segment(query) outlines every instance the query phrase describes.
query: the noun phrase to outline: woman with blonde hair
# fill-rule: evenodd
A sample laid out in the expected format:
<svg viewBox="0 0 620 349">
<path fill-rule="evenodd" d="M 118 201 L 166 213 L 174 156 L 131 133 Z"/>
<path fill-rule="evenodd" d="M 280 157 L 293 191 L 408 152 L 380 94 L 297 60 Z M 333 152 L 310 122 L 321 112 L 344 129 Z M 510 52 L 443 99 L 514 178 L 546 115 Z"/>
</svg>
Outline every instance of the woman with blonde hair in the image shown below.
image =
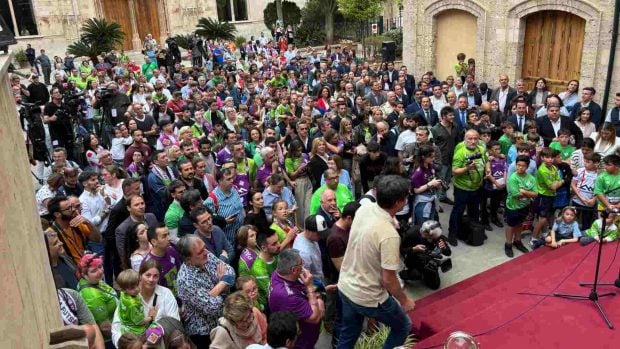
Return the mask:
<svg viewBox="0 0 620 349">
<path fill-rule="evenodd" d="M 311 182 L 312 182 L 313 192 L 317 190 L 321 185 L 321 178 L 324 172 L 328 167 L 328 159 L 326 141 L 322 138 L 315 138 L 312 144 L 312 148 L 310 154 L 310 159 L 308 165 L 308 172 Z"/>
<path fill-rule="evenodd" d="M 199 148 L 198 142 L 193 136 L 193 132 L 194 132 L 191 126 L 184 126 L 179 129 L 178 134 L 178 140 L 180 144 L 184 141 L 192 142 L 193 146 L 194 145 L 195 149 Z"/>
<path fill-rule="evenodd" d="M 606 121 L 601 127 L 599 133 L 592 133 L 590 137 L 595 141 L 594 152 L 600 154 L 602 158 L 608 155 L 616 154 L 616 152 L 620 147 L 620 137 L 616 137 L 616 132 L 615 128 L 613 124 Z"/>
<path fill-rule="evenodd" d="M 218 321 L 218 326 L 213 329 L 210 333 L 211 343 L 209 348 L 216 349 L 242 349 L 252 344 L 266 344 L 267 322 L 265 316 L 257 308 L 253 306 L 250 298 L 244 291 L 237 291 L 228 296 L 224 302 L 223 315 Z"/>
</svg>

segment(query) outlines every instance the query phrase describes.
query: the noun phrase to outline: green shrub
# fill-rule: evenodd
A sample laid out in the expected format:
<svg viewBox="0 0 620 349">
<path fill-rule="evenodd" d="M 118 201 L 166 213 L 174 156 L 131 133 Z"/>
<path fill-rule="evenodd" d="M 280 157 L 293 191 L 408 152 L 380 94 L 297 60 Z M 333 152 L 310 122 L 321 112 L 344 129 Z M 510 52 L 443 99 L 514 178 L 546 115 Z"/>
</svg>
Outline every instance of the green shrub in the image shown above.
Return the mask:
<svg viewBox="0 0 620 349">
<path fill-rule="evenodd" d="M 289 1 L 282 1 L 282 10 L 284 26 L 285 27 L 289 25 L 293 26 L 293 28 L 297 27 L 301 21 L 302 14 L 301 10 L 296 3 Z M 263 12 L 264 22 L 267 27 L 271 29 L 276 22 L 277 18 L 277 13 L 275 1 L 273 1 L 268 3 Z"/>
<path fill-rule="evenodd" d="M 389 334 L 390 329 L 386 326 L 381 324 L 374 333 L 370 334 L 364 333 L 360 336 L 354 348 L 355 349 L 374 349 L 381 348 L 385 342 Z M 410 335 L 406 340 L 404 346 L 408 348 L 413 348 L 415 342 L 413 336 Z"/>
<path fill-rule="evenodd" d="M 403 44 L 403 35 L 401 30 L 399 29 L 393 29 L 391 30 L 383 33 L 385 40 L 392 41 L 394 41 L 396 45 L 396 55 L 398 56 L 402 56 Z"/>
</svg>

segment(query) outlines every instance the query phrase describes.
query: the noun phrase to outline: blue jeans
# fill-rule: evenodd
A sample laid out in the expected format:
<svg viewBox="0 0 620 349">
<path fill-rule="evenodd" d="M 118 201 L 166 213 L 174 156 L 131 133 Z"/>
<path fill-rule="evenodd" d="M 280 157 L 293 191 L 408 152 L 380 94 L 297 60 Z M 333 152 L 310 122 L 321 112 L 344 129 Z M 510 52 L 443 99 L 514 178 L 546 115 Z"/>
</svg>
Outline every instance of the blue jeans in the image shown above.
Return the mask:
<svg viewBox="0 0 620 349">
<path fill-rule="evenodd" d="M 466 208 L 469 219 L 478 222 L 480 214 L 480 190 L 472 191 L 467 191 L 454 187 L 454 204 L 449 221 L 449 237 L 457 238 L 458 234 L 458 226 L 460 218 L 464 215 Z"/>
<path fill-rule="evenodd" d="M 408 316 L 394 298 L 390 296 L 384 303 L 380 304 L 375 308 L 361 306 L 354 303 L 339 291 L 339 295 L 342 303 L 342 325 L 338 342 L 337 349 L 349 349 L 354 348 L 355 344 L 361 333 L 364 319 L 364 317 L 372 317 L 390 328 L 390 332 L 382 349 L 392 349 L 395 347 L 403 345 L 410 331 L 412 323 Z"/>
<path fill-rule="evenodd" d="M 424 202 L 419 202 L 414 206 L 413 215 L 415 225 L 420 225 L 428 220 L 438 220 L 435 204 L 434 200 L 433 202 L 428 203 Z M 424 209 L 427 205 L 431 205 L 430 215 L 428 217 L 424 217 Z"/>
</svg>

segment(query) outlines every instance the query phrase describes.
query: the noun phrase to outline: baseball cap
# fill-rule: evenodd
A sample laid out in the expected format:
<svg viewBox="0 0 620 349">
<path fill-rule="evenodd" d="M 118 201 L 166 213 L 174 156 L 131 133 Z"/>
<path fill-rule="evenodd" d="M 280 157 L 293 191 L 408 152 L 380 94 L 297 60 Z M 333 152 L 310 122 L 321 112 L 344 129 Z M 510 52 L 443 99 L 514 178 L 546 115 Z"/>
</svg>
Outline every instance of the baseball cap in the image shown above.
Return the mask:
<svg viewBox="0 0 620 349">
<path fill-rule="evenodd" d="M 309 231 L 315 232 L 322 233 L 326 232 L 328 229 L 327 224 L 325 220 L 322 216 L 318 215 L 309 215 L 305 220 L 305 229 Z"/>
</svg>

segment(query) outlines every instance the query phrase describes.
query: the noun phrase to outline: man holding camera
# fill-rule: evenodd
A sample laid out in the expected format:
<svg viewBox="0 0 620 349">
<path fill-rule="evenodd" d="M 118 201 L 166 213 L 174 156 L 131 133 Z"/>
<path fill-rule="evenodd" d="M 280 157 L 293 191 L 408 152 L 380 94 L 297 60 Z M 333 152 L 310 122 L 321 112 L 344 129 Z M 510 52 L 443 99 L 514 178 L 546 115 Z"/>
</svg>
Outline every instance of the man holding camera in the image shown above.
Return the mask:
<svg viewBox="0 0 620 349">
<path fill-rule="evenodd" d="M 449 225 L 449 236 L 448 240 L 451 246 L 458 246 L 457 238 L 459 221 L 463 215 L 466 209 L 470 221 L 478 222 L 480 212 L 479 208 L 480 196 L 480 189 L 482 185 L 485 174 L 485 165 L 488 160 L 484 147 L 478 143 L 479 139 L 479 133 L 475 130 L 468 130 L 465 134 L 463 145 L 456 145 L 452 163 L 452 173 L 454 180 L 454 206 L 450 216 Z"/>
<path fill-rule="evenodd" d="M 430 220 L 425 222 L 420 226 L 413 226 L 404 234 L 401 246 L 401 250 L 407 270 L 403 270 L 400 275 L 403 280 L 411 280 L 422 279 L 426 286 L 432 289 L 438 289 L 440 285 L 439 268 L 441 268 L 442 272 L 446 272 L 451 269 L 452 263 L 450 259 L 444 259 L 443 256 L 451 256 L 451 250 L 445 238 L 442 234 L 442 230 L 440 224 L 436 221 Z"/>
<path fill-rule="evenodd" d="M 110 82 L 105 89 L 101 89 L 95 94 L 96 100 L 93 106 L 94 109 L 103 108 L 102 142 L 106 146 L 110 146 L 112 137 L 112 126 L 122 122 L 126 123 L 127 121 L 126 113 L 132 111 L 131 102 L 128 96 L 122 93 L 119 93 L 119 85 L 115 82 Z"/>
</svg>

